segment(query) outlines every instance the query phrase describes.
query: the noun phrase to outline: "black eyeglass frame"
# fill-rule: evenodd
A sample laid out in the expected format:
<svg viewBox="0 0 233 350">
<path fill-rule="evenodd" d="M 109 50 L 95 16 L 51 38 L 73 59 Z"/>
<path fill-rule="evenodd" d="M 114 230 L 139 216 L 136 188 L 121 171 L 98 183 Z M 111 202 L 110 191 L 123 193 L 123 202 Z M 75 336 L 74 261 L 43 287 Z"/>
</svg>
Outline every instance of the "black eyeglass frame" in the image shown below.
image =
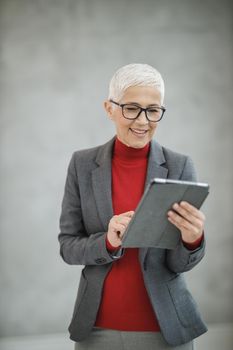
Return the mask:
<svg viewBox="0 0 233 350">
<path fill-rule="evenodd" d="M 146 119 L 150 122 L 158 122 L 162 119 L 164 114 L 166 110 L 166 108 L 162 106 L 160 107 L 157 106 L 155 107 L 161 110 L 162 110 L 162 114 L 160 118 L 158 120 L 154 121 L 155 120 L 150 120 L 147 115 L 147 111 L 153 107 L 142 108 L 141 106 L 128 103 L 122 104 L 116 102 L 111 99 L 109 101 L 117 105 L 122 108 L 122 114 L 125 119 L 131 120 L 135 120 L 139 117 L 143 110 L 145 113 Z M 125 117 L 125 116 L 123 112 L 123 107 L 127 105 L 133 105 L 139 108 L 140 110 L 138 114 L 135 118 L 129 118 Z"/>
</svg>

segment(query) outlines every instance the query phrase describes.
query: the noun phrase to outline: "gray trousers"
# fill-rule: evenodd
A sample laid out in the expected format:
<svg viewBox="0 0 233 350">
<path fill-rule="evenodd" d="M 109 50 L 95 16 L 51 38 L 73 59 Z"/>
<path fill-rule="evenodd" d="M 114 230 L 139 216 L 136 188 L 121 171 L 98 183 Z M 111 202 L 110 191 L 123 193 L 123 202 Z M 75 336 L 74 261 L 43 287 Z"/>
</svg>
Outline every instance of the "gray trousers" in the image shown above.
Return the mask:
<svg viewBox="0 0 233 350">
<path fill-rule="evenodd" d="M 146 332 L 124 331 L 119 331 L 115 330 L 105 329 L 94 327 L 88 338 L 82 341 L 75 344 L 75 350 L 165 350 L 169 349 L 180 350 L 194 350 L 193 341 L 177 346 L 173 347 L 167 344 L 160 332 Z"/>
</svg>

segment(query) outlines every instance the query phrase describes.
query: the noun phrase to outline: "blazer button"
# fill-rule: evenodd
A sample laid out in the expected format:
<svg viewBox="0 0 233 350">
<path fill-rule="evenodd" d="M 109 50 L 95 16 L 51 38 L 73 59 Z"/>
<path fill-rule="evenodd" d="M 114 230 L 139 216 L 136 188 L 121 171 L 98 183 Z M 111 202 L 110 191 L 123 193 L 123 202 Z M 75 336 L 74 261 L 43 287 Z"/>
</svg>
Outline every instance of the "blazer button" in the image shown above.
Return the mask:
<svg viewBox="0 0 233 350">
<path fill-rule="evenodd" d="M 94 261 L 98 264 L 106 263 L 104 262 L 108 261 L 104 258 L 99 258 Z"/>
<path fill-rule="evenodd" d="M 190 257 L 189 262 L 191 263 L 197 260 L 196 259 L 195 257 L 194 257 Z"/>
</svg>

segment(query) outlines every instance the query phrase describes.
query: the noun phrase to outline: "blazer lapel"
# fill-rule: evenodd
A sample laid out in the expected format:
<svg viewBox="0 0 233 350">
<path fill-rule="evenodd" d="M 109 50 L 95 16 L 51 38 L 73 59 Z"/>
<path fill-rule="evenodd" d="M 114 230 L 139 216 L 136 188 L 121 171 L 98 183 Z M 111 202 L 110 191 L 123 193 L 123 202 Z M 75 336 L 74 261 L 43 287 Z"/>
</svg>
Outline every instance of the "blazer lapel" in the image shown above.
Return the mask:
<svg viewBox="0 0 233 350">
<path fill-rule="evenodd" d="M 145 189 L 153 178 L 157 177 L 158 178 L 167 178 L 168 172 L 168 170 L 165 164 L 166 162 L 163 151 L 161 145 L 154 140 L 152 140 L 148 163 L 147 174 L 145 184 Z M 140 248 L 139 251 L 140 260 L 143 267 L 144 260 L 148 251 L 149 248 Z"/>
<path fill-rule="evenodd" d="M 145 189 L 151 180 L 156 177 L 159 178 L 167 178 L 168 170 L 164 165 L 166 161 L 164 155 L 162 148 L 160 144 L 153 140 L 152 139 L 148 163 L 147 174 L 145 184 Z"/>
<path fill-rule="evenodd" d="M 109 222 L 113 215 L 112 198 L 111 179 L 112 179 L 111 175 L 111 171 L 112 151 L 115 137 L 100 148 L 96 158 L 96 162 L 98 166 L 92 172 L 92 183 L 93 191 L 99 216 L 103 226 L 104 230 L 107 231 Z"/>
</svg>

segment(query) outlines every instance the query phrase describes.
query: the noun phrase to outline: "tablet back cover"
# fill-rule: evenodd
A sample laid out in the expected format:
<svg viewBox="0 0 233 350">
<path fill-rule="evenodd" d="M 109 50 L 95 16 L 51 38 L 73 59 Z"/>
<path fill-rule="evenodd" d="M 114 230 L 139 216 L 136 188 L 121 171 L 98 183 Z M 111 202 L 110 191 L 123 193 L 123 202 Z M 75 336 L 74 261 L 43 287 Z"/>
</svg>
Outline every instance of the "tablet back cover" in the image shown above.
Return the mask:
<svg viewBox="0 0 233 350">
<path fill-rule="evenodd" d="M 155 247 L 160 248 L 173 249 L 178 245 L 180 238 L 180 231 L 172 224 L 167 220 L 167 213 L 175 202 L 186 201 L 198 208 L 200 208 L 209 192 L 209 187 L 205 187 L 196 185 L 169 183 L 164 184 L 151 182 L 148 186 L 135 212 L 135 213 L 126 230 L 122 242 L 122 247 L 128 248 L 141 247 Z"/>
</svg>

